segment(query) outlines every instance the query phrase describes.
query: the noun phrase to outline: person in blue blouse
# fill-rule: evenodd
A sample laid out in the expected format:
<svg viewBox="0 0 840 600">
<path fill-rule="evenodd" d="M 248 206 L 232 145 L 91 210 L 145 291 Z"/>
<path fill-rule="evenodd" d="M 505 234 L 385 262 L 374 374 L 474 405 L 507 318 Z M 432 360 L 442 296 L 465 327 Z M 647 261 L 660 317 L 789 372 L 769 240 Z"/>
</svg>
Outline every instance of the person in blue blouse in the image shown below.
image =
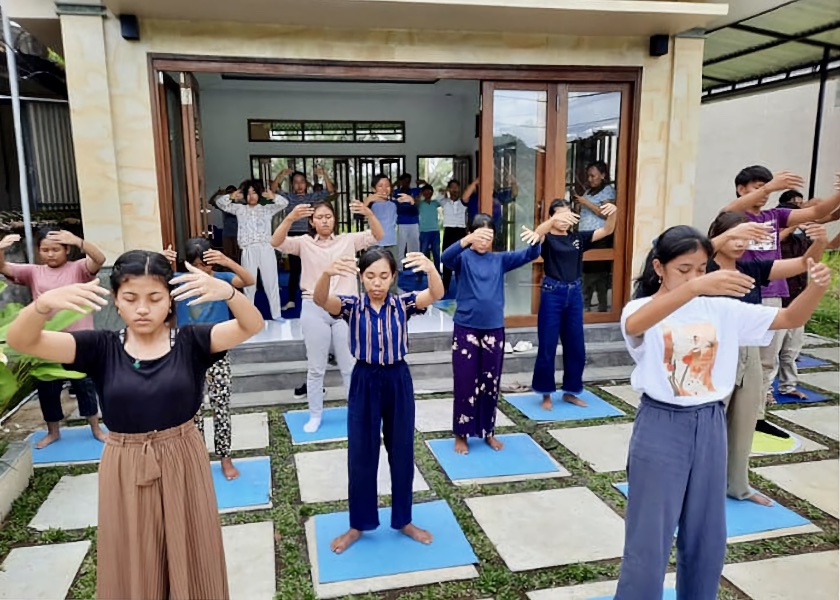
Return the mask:
<svg viewBox="0 0 840 600">
<path fill-rule="evenodd" d="M 232 434 L 230 410 L 231 392 L 231 366 L 228 353 L 224 353 L 207 371 L 205 388 L 213 410 L 214 440 L 214 449 L 216 454 L 220 459 L 223 474 L 228 481 L 238 478 L 239 472 L 231 460 L 231 438 Z M 209 241 L 202 237 L 190 238 L 186 243 L 185 262 L 195 267 L 202 272 L 227 283 L 239 290 L 255 283 L 254 277 L 243 267 L 224 254 L 213 249 Z M 231 316 L 225 301 L 219 301 L 198 304 L 181 301 L 176 303 L 177 327 L 182 328 L 188 325 L 209 325 L 226 322 Z M 173 266 L 177 261 L 177 255 L 170 245 L 163 253 Z M 203 437 L 204 431 L 204 419 L 200 410 L 196 415 L 194 421 Z M 229 271 L 215 271 L 217 267 L 229 269 Z M 185 266 L 178 275 L 188 272 Z"/>
<path fill-rule="evenodd" d="M 445 250 L 442 256 L 443 264 L 454 271 L 458 282 L 454 320 L 453 345 L 454 400 L 453 429 L 455 436 L 455 452 L 462 454 L 468 454 L 467 436 L 482 437 L 493 450 L 501 450 L 504 446 L 494 435 L 499 386 L 504 354 L 504 275 L 536 259 L 541 254 L 538 240 L 528 247 L 508 252 L 494 252 L 492 248 L 495 232 L 495 222 L 490 215 L 480 213 L 472 219 L 469 234 Z"/>
<path fill-rule="evenodd" d="M 412 524 L 412 488 L 414 468 L 413 448 L 415 420 L 414 390 L 410 371 L 404 359 L 408 351 L 408 318 L 424 313 L 427 307 L 444 296 L 444 287 L 436 266 L 422 253 L 409 253 L 404 260 L 404 268 L 426 273 L 430 285 L 426 290 L 395 295 L 388 292 L 397 274 L 397 265 L 392 255 L 383 248 L 375 247 L 364 253 L 357 268 L 354 257 L 341 257 L 322 273 L 313 293 L 313 301 L 329 313 L 348 322 L 350 334 L 350 350 L 357 361 L 352 373 L 348 397 L 348 417 L 349 530 L 332 541 L 331 548 L 335 553 L 341 553 L 358 540 L 364 531 L 374 530 L 379 527 L 377 478 L 381 431 L 389 462 L 392 485 L 391 527 L 420 543 L 432 543 L 432 534 Z M 361 277 L 365 291 L 363 297 L 330 295 L 331 278 L 358 273 Z"/>
</svg>

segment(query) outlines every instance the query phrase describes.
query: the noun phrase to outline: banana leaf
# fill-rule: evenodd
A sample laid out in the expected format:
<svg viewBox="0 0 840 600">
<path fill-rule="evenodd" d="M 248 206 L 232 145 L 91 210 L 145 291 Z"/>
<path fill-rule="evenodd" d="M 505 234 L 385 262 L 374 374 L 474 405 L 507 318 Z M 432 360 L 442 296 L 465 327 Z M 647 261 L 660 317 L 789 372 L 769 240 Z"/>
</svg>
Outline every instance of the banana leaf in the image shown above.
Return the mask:
<svg viewBox="0 0 840 600">
<path fill-rule="evenodd" d="M 62 310 L 52 317 L 44 326 L 44 330 L 51 331 L 62 331 L 74 323 L 87 316 L 76 311 Z M 23 309 L 22 305 L 9 303 L 0 313 L 0 343 L 5 344 L 7 337 L 9 328 L 19 312 Z M 17 309 L 6 322 L 4 316 L 5 312 L 8 307 L 14 307 Z"/>
<path fill-rule="evenodd" d="M 74 379 L 81 379 L 85 377 L 85 374 L 76 371 L 66 370 L 58 364 L 54 363 L 43 363 L 33 368 L 30 372 L 30 376 L 38 380 L 47 381 Z"/>
</svg>

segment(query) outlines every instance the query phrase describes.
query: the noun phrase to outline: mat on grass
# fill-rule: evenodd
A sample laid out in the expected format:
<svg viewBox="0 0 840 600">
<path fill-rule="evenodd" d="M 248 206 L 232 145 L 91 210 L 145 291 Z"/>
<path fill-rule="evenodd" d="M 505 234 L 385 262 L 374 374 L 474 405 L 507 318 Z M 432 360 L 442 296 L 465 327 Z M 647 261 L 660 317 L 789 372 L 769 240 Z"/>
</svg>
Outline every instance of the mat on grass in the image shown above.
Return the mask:
<svg viewBox="0 0 840 600">
<path fill-rule="evenodd" d="M 94 438 L 88 425 L 74 427 L 61 427 L 60 432 L 61 436 L 59 440 L 42 449 L 35 449 L 35 444 L 47 435 L 47 431 L 39 430 L 30 435 L 28 439 L 32 449 L 33 464 L 37 467 L 94 463 L 100 460 L 105 444 Z M 108 430 L 102 426 L 103 432 Z"/>
<path fill-rule="evenodd" d="M 798 369 L 818 368 L 825 366 L 832 364 L 827 361 L 814 357 L 803 354 L 796 360 L 796 365 Z"/>
<path fill-rule="evenodd" d="M 314 433 L 304 433 L 303 426 L 309 421 L 309 414 L 308 410 L 289 411 L 284 414 L 284 418 L 292 436 L 292 440 L 294 445 L 320 442 L 346 440 L 347 436 L 347 407 L 341 407 L 323 409 L 321 427 Z"/>
<path fill-rule="evenodd" d="M 412 522 L 417 526 L 430 532 L 434 539 L 431 545 L 422 545 L 390 527 L 391 508 L 379 509 L 380 526 L 377 530 L 365 532 L 357 542 L 341 554 L 336 554 L 330 550 L 330 544 L 333 539 L 347 531 L 349 524 L 349 512 L 342 512 L 318 515 L 314 517 L 319 583 L 323 584 L 436 569 L 470 565 L 479 562 L 446 501 L 441 500 L 413 505 Z"/>
<path fill-rule="evenodd" d="M 801 386 L 797 386 L 796 389 L 805 395 L 805 398 L 800 398 L 797 396 L 779 393 L 778 388 L 778 380 L 774 380 L 772 392 L 776 402 L 780 404 L 799 403 L 812 403 L 824 401 L 829 399 L 829 397 L 825 395 L 810 389 Z"/>
<path fill-rule="evenodd" d="M 676 590 L 673 588 L 668 588 L 663 591 L 662 600 L 677 600 Z M 614 596 L 600 596 L 602 597 L 592 598 L 589 600 L 613 600 Z"/>
<path fill-rule="evenodd" d="M 514 406 L 528 418 L 535 421 L 572 421 L 617 416 L 626 414 L 587 389 L 579 397 L 587 403 L 588 407 L 580 407 L 563 401 L 561 391 L 552 395 L 553 407 L 551 411 L 547 411 L 541 407 L 542 395 L 537 393 L 511 394 L 503 394 L 505 400 Z"/>
<path fill-rule="evenodd" d="M 759 454 L 785 454 L 795 452 L 802 446 L 802 442 L 801 438 L 793 433 L 783 429 L 782 430 L 789 434 L 789 438 L 782 438 L 762 432 L 755 432 L 753 436 L 752 447 L 752 453 Z"/>
<path fill-rule="evenodd" d="M 219 511 L 223 513 L 244 510 L 254 510 L 271 507 L 271 470 L 269 457 L 253 457 L 234 460 L 234 465 L 240 472 L 239 477 L 231 481 L 226 480 L 222 472 L 220 462 L 211 462 L 211 470 Z"/>
<path fill-rule="evenodd" d="M 763 506 L 747 500 L 741 501 L 726 497 L 726 518 L 727 538 L 731 538 L 741 536 L 808 525 L 810 521 L 778 503 L 774 502 L 772 506 Z M 628 483 L 619 483 L 614 485 L 623 495 L 628 496 Z"/>
<path fill-rule="evenodd" d="M 453 438 L 431 440 L 427 442 L 432 452 L 449 478 L 454 481 L 523 475 L 544 474 L 552 473 L 565 474 L 543 449 L 529 435 L 522 433 L 498 435 L 497 439 L 505 445 L 503 450 L 496 451 L 489 447 L 482 438 L 469 438 L 469 455 L 455 454 Z"/>
</svg>

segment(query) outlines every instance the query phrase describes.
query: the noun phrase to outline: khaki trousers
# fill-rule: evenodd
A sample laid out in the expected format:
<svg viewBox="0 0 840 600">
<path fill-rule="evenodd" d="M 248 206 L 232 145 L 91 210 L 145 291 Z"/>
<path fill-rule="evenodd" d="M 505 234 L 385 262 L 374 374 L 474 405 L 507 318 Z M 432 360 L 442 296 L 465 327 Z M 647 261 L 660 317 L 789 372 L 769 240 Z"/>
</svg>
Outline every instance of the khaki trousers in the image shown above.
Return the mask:
<svg viewBox="0 0 840 600">
<path fill-rule="evenodd" d="M 727 457 L 727 495 L 739 500 L 745 499 L 753 494 L 748 478 L 749 462 L 756 422 L 759 412 L 764 400 L 762 370 L 758 347 L 740 347 L 739 352 L 739 360 L 735 387 L 732 393 L 724 402 L 726 410 L 728 452 Z"/>
</svg>

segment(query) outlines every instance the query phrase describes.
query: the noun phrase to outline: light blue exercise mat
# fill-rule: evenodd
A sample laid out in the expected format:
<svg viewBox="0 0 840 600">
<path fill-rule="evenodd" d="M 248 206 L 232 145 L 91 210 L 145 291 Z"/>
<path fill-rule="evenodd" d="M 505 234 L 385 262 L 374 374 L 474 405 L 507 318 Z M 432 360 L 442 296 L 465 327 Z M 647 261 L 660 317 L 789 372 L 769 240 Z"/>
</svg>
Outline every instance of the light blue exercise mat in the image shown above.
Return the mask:
<svg viewBox="0 0 840 600">
<path fill-rule="evenodd" d="M 797 368 L 801 369 L 818 368 L 832 364 L 827 361 L 814 357 L 808 355 L 802 354 L 796 361 Z"/>
<path fill-rule="evenodd" d="M 478 560 L 446 501 L 440 500 L 413 505 L 412 521 L 415 525 L 430 532 L 433 536 L 433 542 L 429 545 L 420 544 L 390 527 L 390 508 L 379 509 L 380 527 L 374 531 L 365 532 L 359 540 L 341 554 L 334 554 L 330 548 L 331 540 L 349 530 L 349 512 L 344 512 L 318 515 L 314 517 L 319 583 L 323 584 L 429 570 L 471 565 Z"/>
<path fill-rule="evenodd" d="M 503 394 L 505 400 L 514 406 L 528 418 L 535 421 L 572 421 L 625 415 L 625 413 L 591 392 L 587 390 L 577 396 L 587 403 L 588 407 L 580 407 L 563 401 L 561 392 L 559 391 L 552 395 L 553 407 L 551 411 L 546 411 L 541 407 L 542 395 L 537 393 L 515 394 Z"/>
<path fill-rule="evenodd" d="M 796 386 L 797 390 L 805 394 L 806 398 L 801 398 L 791 395 L 783 394 L 778 391 L 778 378 L 773 383 L 773 395 L 777 403 L 781 404 L 802 403 L 810 403 L 821 402 L 829 399 L 829 397 L 813 390 L 800 386 Z"/>
<path fill-rule="evenodd" d="M 72 427 L 61 427 L 60 432 L 61 436 L 59 440 L 42 449 L 35 449 L 35 444 L 46 436 L 47 432 L 43 430 L 36 431 L 29 438 L 29 442 L 32 448 L 33 465 L 38 466 L 48 466 L 94 463 L 100 461 L 105 444 L 94 438 L 88 425 Z M 106 427 L 102 426 L 103 431 L 107 431 Z"/>
<path fill-rule="evenodd" d="M 677 600 L 676 590 L 673 588 L 667 588 L 663 591 L 662 600 Z M 589 600 L 613 600 L 614 596 L 600 596 L 602 597 L 592 598 Z"/>
<path fill-rule="evenodd" d="M 341 407 L 323 409 L 321 427 L 314 433 L 304 433 L 303 426 L 309 421 L 309 410 L 290 411 L 283 414 L 292 437 L 293 444 L 301 444 L 330 441 L 347 440 L 347 407 Z"/>
<path fill-rule="evenodd" d="M 783 529 L 811 524 L 810 521 L 776 502 L 771 506 L 763 506 L 747 500 L 740 501 L 730 498 L 726 498 L 726 512 L 727 538 Z M 628 496 L 628 483 L 619 483 L 614 485 L 623 495 Z"/>
<path fill-rule="evenodd" d="M 430 440 L 428 444 L 432 452 L 449 478 L 454 481 L 511 476 L 555 473 L 560 474 L 561 470 L 545 451 L 529 435 L 522 433 L 498 435 L 497 439 L 505 445 L 501 451 L 496 451 L 489 447 L 482 438 L 468 438 L 469 454 L 463 455 L 454 452 L 454 438 Z"/>
<path fill-rule="evenodd" d="M 233 464 L 241 472 L 237 479 L 229 481 L 223 475 L 220 462 L 211 462 L 211 471 L 219 509 L 220 512 L 230 512 L 240 510 L 254 510 L 271 507 L 271 470 L 269 457 L 255 457 L 251 458 L 234 459 Z"/>
</svg>

